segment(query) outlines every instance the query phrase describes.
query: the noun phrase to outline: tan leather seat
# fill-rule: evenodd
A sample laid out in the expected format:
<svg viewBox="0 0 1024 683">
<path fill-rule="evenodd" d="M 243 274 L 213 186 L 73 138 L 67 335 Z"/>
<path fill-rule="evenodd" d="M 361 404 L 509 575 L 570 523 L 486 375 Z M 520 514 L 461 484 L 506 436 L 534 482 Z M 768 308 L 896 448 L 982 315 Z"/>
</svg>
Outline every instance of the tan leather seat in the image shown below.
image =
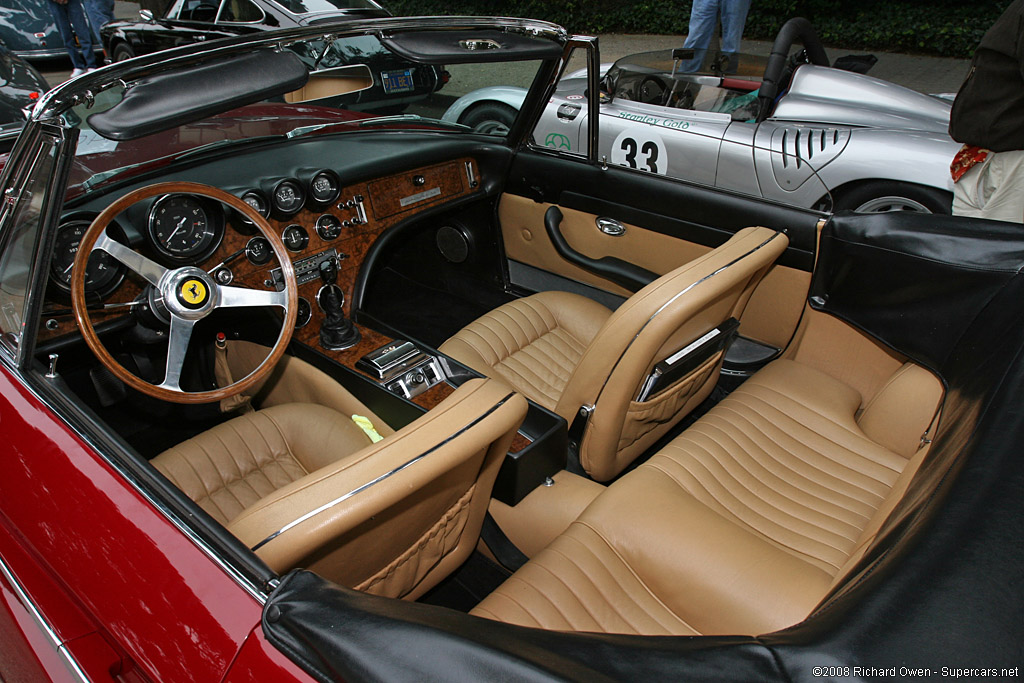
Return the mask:
<svg viewBox="0 0 1024 683">
<path fill-rule="evenodd" d="M 389 597 L 417 598 L 465 560 L 475 547 L 497 470 L 527 409 L 526 400 L 495 380 L 471 380 L 420 419 L 374 444 L 350 418 L 330 408 L 309 404 L 284 404 L 247 414 L 220 425 L 157 456 L 152 462 L 163 474 L 256 552 L 273 570 L 283 572 L 301 565 L 346 586 Z"/>
<path fill-rule="evenodd" d="M 739 318 L 756 284 L 789 243 L 785 235 L 765 228 L 746 228 L 723 245 L 661 277 L 642 289 L 613 312 L 582 296 L 558 292 L 544 292 L 505 304 L 467 326 L 442 345 L 439 350 L 485 375 L 503 378 L 528 397 L 572 422 L 582 406 L 595 406 L 579 449 L 581 463 L 591 477 L 600 481 L 611 479 L 709 395 L 717 379 L 723 354 L 715 355 L 645 403 L 636 401 L 641 385 L 655 365 L 732 317 Z"/>
<path fill-rule="evenodd" d="M 607 488 L 560 537 L 533 558 L 472 611 L 477 615 L 518 624 L 550 629 L 646 634 L 764 634 L 802 621 L 866 551 L 886 516 L 897 504 L 927 450 L 920 436 L 930 424 L 942 395 L 942 384 L 924 369 L 907 363 L 864 411 L 858 391 L 814 369 L 784 359 L 771 364 L 740 387 L 648 461 Z"/>
</svg>

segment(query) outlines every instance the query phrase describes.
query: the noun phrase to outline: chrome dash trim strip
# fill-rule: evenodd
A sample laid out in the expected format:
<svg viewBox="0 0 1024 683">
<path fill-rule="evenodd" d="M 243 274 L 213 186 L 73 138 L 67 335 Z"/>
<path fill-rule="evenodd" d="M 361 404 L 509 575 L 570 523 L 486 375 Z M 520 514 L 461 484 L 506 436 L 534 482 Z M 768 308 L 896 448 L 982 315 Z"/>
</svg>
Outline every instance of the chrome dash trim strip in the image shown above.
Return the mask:
<svg viewBox="0 0 1024 683">
<path fill-rule="evenodd" d="M 478 417 L 470 423 L 464 426 L 458 431 L 424 452 L 414 457 L 405 463 L 342 495 L 301 516 L 270 535 L 251 548 L 254 552 L 282 534 L 317 515 L 328 510 L 411 466 L 452 441 L 487 418 L 501 407 L 513 396 L 515 392 L 510 392 L 484 414 Z"/>
<path fill-rule="evenodd" d="M 71 675 L 77 680 L 86 683 L 90 680 L 73 656 L 67 649 L 49 623 L 42 615 L 35 603 L 28 595 L 24 588 L 4 559 L 0 556 L 0 571 L 12 588 L 18 599 L 42 631 Z"/>
<path fill-rule="evenodd" d="M 699 285 L 708 280 L 758 251 L 783 233 L 776 231 L 768 238 L 758 245 L 721 267 L 687 286 L 656 310 L 641 327 L 620 354 L 597 394 L 593 402 L 595 406 L 618 365 L 634 343 L 639 337 L 647 326 L 661 313 L 678 299 Z"/>
</svg>

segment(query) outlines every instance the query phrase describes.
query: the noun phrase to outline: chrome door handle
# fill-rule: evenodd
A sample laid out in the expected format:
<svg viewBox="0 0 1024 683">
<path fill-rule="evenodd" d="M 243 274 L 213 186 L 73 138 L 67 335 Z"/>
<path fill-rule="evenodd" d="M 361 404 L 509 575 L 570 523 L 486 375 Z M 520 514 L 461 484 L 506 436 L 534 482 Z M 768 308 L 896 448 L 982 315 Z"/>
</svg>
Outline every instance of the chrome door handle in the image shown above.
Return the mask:
<svg viewBox="0 0 1024 683">
<path fill-rule="evenodd" d="M 607 235 L 616 237 L 624 235 L 626 231 L 626 227 L 620 222 L 614 219 L 606 217 L 598 217 L 596 220 L 596 225 L 600 231 Z"/>
</svg>

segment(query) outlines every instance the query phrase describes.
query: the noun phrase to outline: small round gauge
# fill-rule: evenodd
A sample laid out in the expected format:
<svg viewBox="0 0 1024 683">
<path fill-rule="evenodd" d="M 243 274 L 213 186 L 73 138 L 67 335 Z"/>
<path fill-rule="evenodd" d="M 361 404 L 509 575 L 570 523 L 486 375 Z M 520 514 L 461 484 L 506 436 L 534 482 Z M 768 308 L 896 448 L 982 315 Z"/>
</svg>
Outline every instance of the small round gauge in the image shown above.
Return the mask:
<svg viewBox="0 0 1024 683">
<path fill-rule="evenodd" d="M 246 245 L 245 252 L 246 258 L 254 265 L 263 265 L 269 262 L 273 253 L 270 243 L 265 237 L 257 236 L 249 240 Z"/>
<path fill-rule="evenodd" d="M 340 193 L 340 183 L 338 177 L 334 172 L 327 170 L 323 170 L 314 175 L 310 183 L 310 195 L 313 201 L 319 204 L 328 204 L 336 200 Z"/>
<path fill-rule="evenodd" d="M 191 195 L 185 194 L 170 194 L 159 198 L 154 204 L 150 213 L 148 227 L 149 236 L 158 252 L 175 260 L 198 260 L 210 254 L 218 246 L 223 234 L 204 202 Z"/>
<path fill-rule="evenodd" d="M 290 179 L 286 179 L 277 184 L 273 191 L 272 201 L 274 209 L 281 214 L 287 216 L 293 215 L 300 210 L 305 200 L 305 194 L 300 184 L 296 180 Z"/>
<path fill-rule="evenodd" d="M 315 230 L 322 240 L 328 241 L 336 239 L 341 235 L 343 226 L 340 219 L 331 214 L 324 214 L 317 219 L 315 226 Z"/>
<path fill-rule="evenodd" d="M 312 311 L 310 302 L 305 297 L 298 297 L 298 306 L 296 316 L 295 328 L 298 329 L 304 327 L 311 320 Z"/>
<path fill-rule="evenodd" d="M 282 240 L 287 248 L 291 251 L 298 252 L 306 248 L 309 242 L 309 236 L 307 231 L 300 225 L 294 224 L 286 227 L 282 234 Z"/>
<path fill-rule="evenodd" d="M 269 207 L 266 199 L 262 193 L 252 190 L 242 194 L 241 199 L 260 214 L 266 218 L 269 214 Z"/>
<path fill-rule="evenodd" d="M 269 205 L 267 200 L 263 194 L 254 190 L 250 190 L 242 195 L 241 199 L 258 213 L 265 218 L 269 216 Z M 243 216 L 243 220 L 250 222 L 248 219 Z"/>
<path fill-rule="evenodd" d="M 66 223 L 60 227 L 55 241 L 54 252 L 50 268 L 50 279 L 58 289 L 65 294 L 70 293 L 70 288 L 73 266 L 81 240 L 90 224 L 90 220 L 80 220 Z M 90 255 L 87 265 L 85 277 L 85 293 L 102 298 L 110 294 L 118 287 L 125 277 L 125 267 L 106 252 L 96 250 Z"/>
</svg>

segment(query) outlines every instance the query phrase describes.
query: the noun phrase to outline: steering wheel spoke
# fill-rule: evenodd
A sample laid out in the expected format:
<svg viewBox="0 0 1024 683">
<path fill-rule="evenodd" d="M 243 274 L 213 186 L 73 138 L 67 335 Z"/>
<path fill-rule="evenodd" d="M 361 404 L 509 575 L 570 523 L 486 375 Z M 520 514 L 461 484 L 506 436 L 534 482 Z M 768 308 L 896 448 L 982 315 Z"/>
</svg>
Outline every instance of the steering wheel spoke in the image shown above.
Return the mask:
<svg viewBox="0 0 1024 683">
<path fill-rule="evenodd" d="M 283 308 L 287 306 L 288 299 L 286 290 L 278 291 L 257 290 L 241 287 L 221 286 L 218 307 L 223 308 L 251 307 L 262 306 L 274 306 Z"/>
<path fill-rule="evenodd" d="M 185 357 L 187 352 L 195 321 L 174 316 L 171 321 L 168 346 L 164 381 L 159 386 L 165 389 L 179 392 L 183 391 L 180 387 L 180 380 Z"/>
<path fill-rule="evenodd" d="M 102 250 L 142 277 L 148 282 L 155 286 L 159 285 L 161 279 L 167 271 L 167 269 L 132 249 L 112 239 L 104 230 L 96 242 L 94 249 Z"/>
<path fill-rule="evenodd" d="M 294 329 L 298 304 L 298 296 L 294 268 L 286 248 L 280 237 L 261 214 L 237 197 L 221 189 L 196 183 L 176 181 L 153 184 L 130 192 L 111 204 L 97 216 L 81 238 L 70 282 L 72 305 L 76 322 L 87 345 L 105 367 L 124 383 L 143 394 L 159 399 L 179 403 L 206 403 L 221 400 L 246 390 L 264 378 L 284 355 Z M 137 202 L 173 193 L 188 193 L 213 199 L 233 209 L 250 221 L 269 242 L 272 251 L 280 263 L 283 291 L 252 290 L 241 287 L 221 287 L 194 263 L 175 269 L 167 269 L 110 237 L 106 232 L 113 219 Z M 94 329 L 85 292 L 85 276 L 89 255 L 96 249 L 100 249 L 153 285 L 171 316 L 171 322 L 164 380 L 159 384 L 147 382 L 123 367 L 105 347 Z M 280 332 L 269 353 L 260 365 L 246 376 L 224 387 L 202 391 L 185 391 L 180 386 L 184 363 L 196 321 L 203 319 L 215 308 L 249 307 L 274 306 L 283 310 Z"/>
</svg>

